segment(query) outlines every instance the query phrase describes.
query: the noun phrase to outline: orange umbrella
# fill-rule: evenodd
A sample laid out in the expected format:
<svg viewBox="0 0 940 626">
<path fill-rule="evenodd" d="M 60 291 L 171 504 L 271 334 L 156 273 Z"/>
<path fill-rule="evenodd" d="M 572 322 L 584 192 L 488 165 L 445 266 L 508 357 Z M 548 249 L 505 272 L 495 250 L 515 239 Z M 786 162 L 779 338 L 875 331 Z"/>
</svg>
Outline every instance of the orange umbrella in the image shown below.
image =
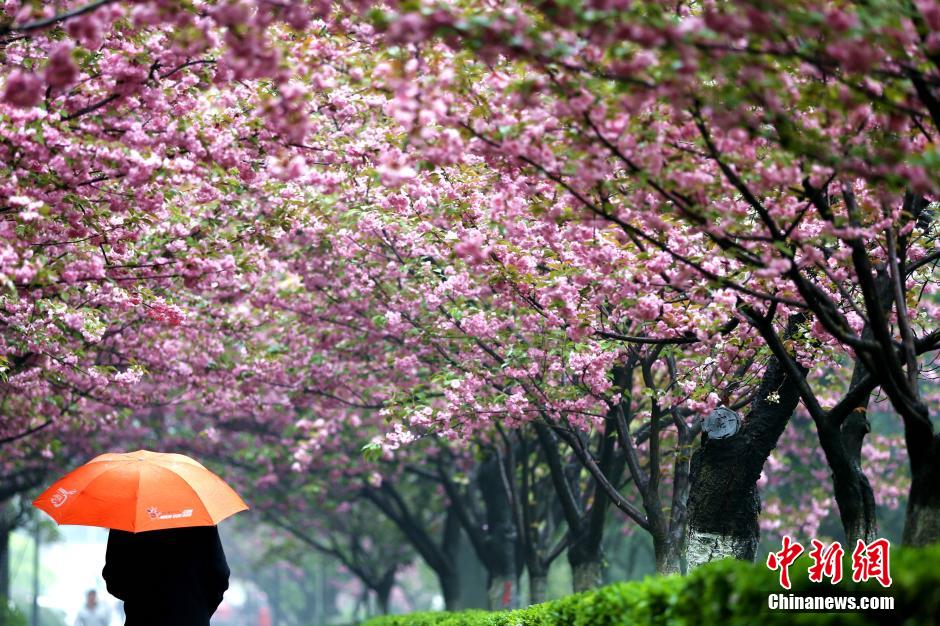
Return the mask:
<svg viewBox="0 0 940 626">
<path fill-rule="evenodd" d="M 215 525 L 222 520 L 248 507 L 230 486 L 199 463 L 184 455 L 140 450 L 135 452 L 102 454 L 53 483 L 32 504 L 47 513 L 59 524 L 95 526 L 134 532 L 183 527 Z"/>
</svg>

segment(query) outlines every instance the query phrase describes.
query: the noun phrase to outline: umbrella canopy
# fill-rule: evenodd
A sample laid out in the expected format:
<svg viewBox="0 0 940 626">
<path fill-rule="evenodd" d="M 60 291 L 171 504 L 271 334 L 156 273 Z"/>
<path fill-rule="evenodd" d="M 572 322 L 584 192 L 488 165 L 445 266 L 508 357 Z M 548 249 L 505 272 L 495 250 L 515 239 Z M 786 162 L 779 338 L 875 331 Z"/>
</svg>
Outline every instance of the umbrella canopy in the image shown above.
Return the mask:
<svg viewBox="0 0 940 626">
<path fill-rule="evenodd" d="M 236 493 L 219 477 L 194 460 L 184 455 L 141 450 L 128 453 L 112 453 L 100 455 L 55 482 L 34 501 L 33 505 L 47 513 L 59 524 L 95 526 L 134 532 L 193 526 L 215 525 L 222 520 L 248 507 Z"/>
</svg>

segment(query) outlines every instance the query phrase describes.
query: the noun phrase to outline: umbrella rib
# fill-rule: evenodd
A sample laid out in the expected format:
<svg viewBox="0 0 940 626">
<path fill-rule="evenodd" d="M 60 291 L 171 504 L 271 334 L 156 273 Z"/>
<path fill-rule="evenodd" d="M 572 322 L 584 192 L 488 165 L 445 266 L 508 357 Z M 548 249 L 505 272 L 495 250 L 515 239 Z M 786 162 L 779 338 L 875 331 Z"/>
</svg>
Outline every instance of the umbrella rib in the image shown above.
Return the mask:
<svg viewBox="0 0 940 626">
<path fill-rule="evenodd" d="M 140 487 L 142 479 L 143 469 L 142 467 L 141 470 L 137 472 L 137 487 L 135 493 L 135 497 L 134 516 L 133 525 L 135 534 L 139 525 L 140 508 L 138 503 L 140 495 Z"/>
<path fill-rule="evenodd" d="M 172 476 L 182 481 L 192 492 L 196 497 L 196 501 L 202 508 L 211 521 L 212 517 L 207 505 L 202 499 L 200 493 L 194 485 L 189 482 L 186 478 L 179 473 L 169 468 L 157 463 L 153 463 L 152 467 L 157 468 L 162 471 L 168 473 Z"/>
<path fill-rule="evenodd" d="M 204 466 L 198 463 L 191 465 L 185 462 L 179 470 L 173 470 L 163 465 L 158 466 L 172 473 L 183 481 L 199 498 L 200 503 L 214 524 L 237 512 L 250 509 L 227 482 Z M 207 488 L 214 494 L 229 492 L 237 498 L 242 508 L 222 514 L 217 520 L 213 510 L 218 511 L 216 502 L 210 498 L 208 503 L 203 497 Z M 190 471 L 199 471 L 199 475 L 205 475 L 211 478 L 213 484 L 201 486 L 193 484 L 184 473 Z"/>
</svg>

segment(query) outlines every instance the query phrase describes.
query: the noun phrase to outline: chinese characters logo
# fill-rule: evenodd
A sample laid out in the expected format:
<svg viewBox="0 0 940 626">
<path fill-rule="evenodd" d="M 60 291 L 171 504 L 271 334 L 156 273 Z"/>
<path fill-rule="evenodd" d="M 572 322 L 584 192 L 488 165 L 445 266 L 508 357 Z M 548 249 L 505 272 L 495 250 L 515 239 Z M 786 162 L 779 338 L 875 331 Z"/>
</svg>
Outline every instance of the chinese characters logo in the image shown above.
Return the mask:
<svg viewBox="0 0 940 626">
<path fill-rule="evenodd" d="M 852 554 L 852 580 L 856 583 L 874 579 L 887 589 L 892 583 L 890 572 L 890 542 L 882 537 L 867 543 L 859 539 Z M 844 549 L 838 541 L 828 545 L 814 538 L 811 543 L 812 547 L 808 555 L 812 561 L 808 571 L 810 581 L 820 583 L 827 577 L 833 585 L 842 581 Z M 779 583 L 785 589 L 791 589 L 791 582 L 789 568 L 804 551 L 804 547 L 789 536 L 784 536 L 781 551 L 769 553 L 766 564 L 770 570 L 779 571 Z"/>
</svg>

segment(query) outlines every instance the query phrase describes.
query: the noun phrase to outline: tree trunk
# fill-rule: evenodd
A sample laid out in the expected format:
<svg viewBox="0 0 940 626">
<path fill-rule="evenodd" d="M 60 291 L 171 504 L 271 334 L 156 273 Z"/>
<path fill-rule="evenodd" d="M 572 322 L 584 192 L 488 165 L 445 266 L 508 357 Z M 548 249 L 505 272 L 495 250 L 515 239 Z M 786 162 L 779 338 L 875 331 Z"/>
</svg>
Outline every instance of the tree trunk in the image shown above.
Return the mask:
<svg viewBox="0 0 940 626">
<path fill-rule="evenodd" d="M 382 615 L 387 615 L 389 611 L 389 606 L 390 596 L 395 584 L 397 570 L 397 566 L 391 566 L 382 575 L 380 579 L 374 584 L 373 590 L 376 596 L 379 613 Z"/>
<path fill-rule="evenodd" d="M 877 520 L 876 507 L 873 490 L 861 467 L 861 451 L 865 436 L 870 432 L 867 409 L 871 397 L 868 394 L 848 416 L 841 425 L 840 434 L 841 442 L 850 463 L 849 467 L 840 473 L 833 468 L 834 495 L 838 507 L 847 545 L 854 547 L 858 539 L 869 542 L 877 536 Z M 850 389 L 861 383 L 866 371 L 862 364 L 856 360 Z"/>
<path fill-rule="evenodd" d="M 460 580 L 459 575 L 455 572 L 436 572 L 446 611 L 456 611 L 460 609 Z"/>
<path fill-rule="evenodd" d="M 868 428 L 864 406 L 859 410 L 855 410 L 847 417 L 840 430 L 826 414 L 816 421 L 816 430 L 832 475 L 833 490 L 847 544 L 854 547 L 856 540 L 861 539 L 867 542 L 873 539 L 877 531 L 876 513 L 873 491 L 861 468 L 861 447 L 864 435 Z"/>
<path fill-rule="evenodd" d="M 759 536 L 758 518 L 761 507 L 756 484 L 765 460 L 751 450 L 746 424 L 738 433 L 725 439 L 710 439 L 703 433 L 703 442 L 692 458 L 689 503 L 690 510 L 687 561 L 689 571 L 707 562 L 727 558 L 752 561 L 755 557 Z M 778 424 L 777 439 L 789 417 L 788 413 L 782 424 Z"/>
<path fill-rule="evenodd" d="M 531 605 L 544 603 L 547 599 L 548 585 L 547 572 L 540 572 L 534 575 L 530 571 L 529 578 L 529 604 Z"/>
<path fill-rule="evenodd" d="M 490 577 L 488 587 L 488 597 L 489 609 L 493 611 L 518 608 L 520 604 L 518 579 L 509 576 L 501 575 L 494 575 Z"/>
<path fill-rule="evenodd" d="M 572 574 L 572 588 L 575 593 L 589 590 L 602 586 L 605 559 L 602 542 L 608 507 L 610 501 L 605 492 L 596 485 L 594 503 L 586 514 L 587 520 L 580 523 L 576 529 L 568 529 L 576 535 L 568 549 L 568 559 Z"/>
<path fill-rule="evenodd" d="M 380 615 L 387 615 L 389 612 L 389 601 L 392 588 L 390 587 L 381 587 L 374 590 L 376 595 L 378 610 Z"/>
<path fill-rule="evenodd" d="M 847 545 L 854 546 L 859 539 L 868 542 L 874 539 L 877 533 L 877 524 L 873 492 L 870 484 L 860 468 L 855 468 L 846 485 L 841 478 L 833 474 L 833 482 L 834 494 L 840 515 L 840 519 L 846 537 Z"/>
<path fill-rule="evenodd" d="M 440 551 L 446 566 L 438 568 L 435 572 L 438 579 L 446 611 L 455 611 L 460 609 L 461 587 L 461 568 L 457 566 L 462 539 L 459 520 L 453 510 L 449 509 L 446 516 Z"/>
<path fill-rule="evenodd" d="M 593 589 L 602 585 L 603 581 L 603 563 L 599 560 L 590 560 L 581 562 L 576 565 L 572 566 L 572 582 L 573 588 L 576 593 Z"/>
<path fill-rule="evenodd" d="M 858 539 L 869 542 L 877 536 L 877 515 L 873 490 L 862 469 L 861 451 L 865 436 L 871 431 L 867 412 L 870 399 L 870 393 L 861 398 L 854 410 L 843 420 L 837 436 L 843 450 L 836 450 L 835 459 L 827 459 L 833 472 L 834 495 L 848 546 L 854 547 Z M 891 292 L 889 276 L 883 271 L 875 278 L 879 305 L 883 311 L 891 309 Z M 850 386 L 850 390 L 861 384 L 868 373 L 861 360 L 856 357 Z M 873 340 L 874 336 L 870 324 L 862 330 L 862 339 Z M 843 454 L 847 458 L 847 462 L 840 459 Z M 834 443 L 837 435 L 833 431 Z"/>
<path fill-rule="evenodd" d="M 723 439 L 712 439 L 703 431 L 702 444 L 693 455 L 690 470 L 689 517 L 688 543 L 686 549 L 688 571 L 708 562 L 728 557 L 750 561 L 754 560 L 759 540 L 759 515 L 761 507 L 757 485 L 764 463 L 777 443 L 799 401 L 799 392 L 787 375 L 785 367 L 775 358 L 768 364 L 754 401 L 741 429 L 735 434 Z M 790 320 L 788 331 L 793 332 L 801 319 Z"/>
<path fill-rule="evenodd" d="M 654 539 L 654 551 L 657 557 L 657 571 L 661 574 L 683 573 L 684 560 L 688 540 L 690 475 L 690 454 L 695 437 L 694 431 L 687 427 L 679 428 L 673 474 L 673 493 L 667 531 L 664 538 L 663 545 L 658 548 Z"/>
<path fill-rule="evenodd" d="M 854 462 L 860 494 L 860 507 L 858 515 L 854 518 L 843 519 L 843 525 L 849 545 L 854 545 L 857 539 L 862 539 L 868 543 L 876 537 L 878 527 L 877 522 L 876 505 L 872 487 L 861 468 L 861 445 L 865 434 L 869 429 L 866 413 L 857 411 L 848 417 L 842 428 L 843 440 Z M 855 431 L 861 431 L 862 434 L 856 434 Z"/>
<path fill-rule="evenodd" d="M 690 496 L 692 512 L 686 550 L 688 572 L 708 562 L 725 558 L 754 561 L 759 540 L 758 518 L 760 510 L 760 502 L 755 480 L 735 476 L 738 470 L 734 467 L 737 456 L 733 454 L 718 455 L 713 448 L 710 455 L 699 461 L 700 468 L 693 469 L 695 483 Z M 721 488 L 727 484 L 727 497 L 723 496 Z"/>
<path fill-rule="evenodd" d="M 664 575 L 681 573 L 681 552 L 683 548 L 682 542 L 671 540 L 667 537 L 660 539 L 654 538 L 653 543 L 657 574 Z"/>
<path fill-rule="evenodd" d="M 547 555 L 547 544 L 554 534 L 554 513 L 552 504 L 547 507 L 536 504 L 536 498 L 543 499 L 534 484 L 534 469 L 530 462 L 530 441 L 527 437 L 525 431 L 521 431 L 519 438 L 520 482 L 515 498 L 521 519 L 518 532 L 525 558 L 525 567 L 528 575 L 529 589 L 529 606 L 545 602 L 547 598 L 548 576 L 552 561 L 557 553 L 553 551 Z M 539 520 L 544 520 L 546 528 L 540 531 Z"/>
<path fill-rule="evenodd" d="M 481 464 L 477 481 L 486 511 L 486 532 L 482 542 L 485 553 L 480 555 L 488 573 L 488 594 L 489 606 L 491 610 L 518 608 L 520 604 L 518 580 L 519 543 L 509 495 L 503 481 L 501 461 L 497 455 L 491 455 Z"/>
<path fill-rule="evenodd" d="M 572 585 L 574 593 L 600 586 L 603 558 L 601 539 L 606 518 L 606 508 L 610 500 L 606 493 L 595 483 L 595 495 L 591 509 L 586 514 L 581 511 L 578 498 L 573 495 L 578 483 L 576 478 L 569 477 L 558 452 L 558 443 L 554 434 L 546 426 L 536 423 L 536 430 L 550 470 L 553 485 L 561 506 L 571 539 L 566 553 L 572 573 Z M 609 456 L 613 443 L 612 438 L 606 435 L 613 433 L 612 420 L 608 418 L 606 428 L 603 452 Z"/>
<path fill-rule="evenodd" d="M 603 538 L 608 516 L 608 510 L 612 500 L 599 481 L 595 479 L 593 483 L 594 495 L 592 505 L 584 514 L 573 520 L 569 520 L 568 525 L 572 540 L 568 548 L 568 558 L 572 573 L 572 581 L 573 591 L 577 593 L 598 587 L 603 584 L 604 561 Z M 626 412 L 630 412 L 630 393 L 633 371 L 630 367 L 616 367 L 614 373 L 615 384 L 622 389 L 621 406 L 611 409 L 606 417 L 599 462 L 599 468 L 614 486 L 620 483 L 626 467 L 626 455 L 622 453 L 618 454 L 615 447 L 617 429 L 615 411 L 621 408 Z"/>
<path fill-rule="evenodd" d="M 488 607 L 487 586 L 487 573 L 476 552 L 458 523 L 457 530 L 459 540 L 455 551 L 454 563 L 459 576 L 459 592 L 456 602 L 456 608 L 460 610 L 473 609 L 484 609 Z"/>
<path fill-rule="evenodd" d="M 929 457 L 918 463 L 919 467 L 912 467 L 912 480 L 907 507 L 902 541 L 905 545 L 916 546 L 925 546 L 940 540 L 940 461 L 940 436 L 934 434 Z"/>
</svg>

